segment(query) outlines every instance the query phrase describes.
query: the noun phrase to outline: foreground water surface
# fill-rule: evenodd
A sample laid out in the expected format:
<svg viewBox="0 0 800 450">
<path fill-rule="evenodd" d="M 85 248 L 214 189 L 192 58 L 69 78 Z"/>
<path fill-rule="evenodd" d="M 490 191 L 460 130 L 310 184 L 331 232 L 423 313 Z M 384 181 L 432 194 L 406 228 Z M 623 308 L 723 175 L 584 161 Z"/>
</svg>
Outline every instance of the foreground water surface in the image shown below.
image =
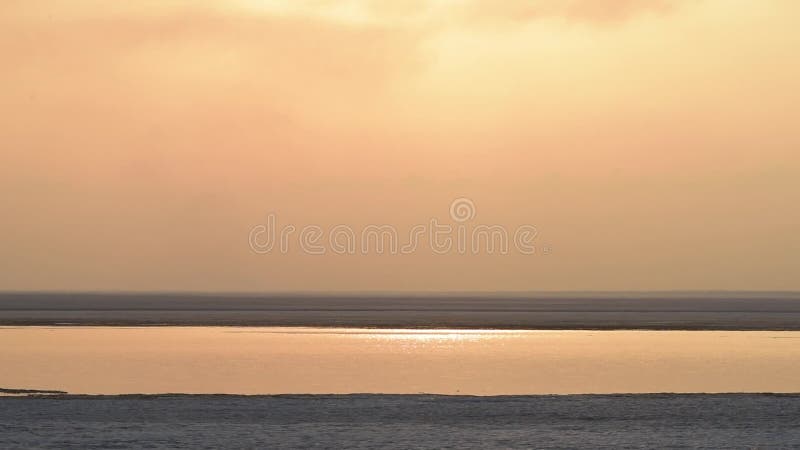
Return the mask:
<svg viewBox="0 0 800 450">
<path fill-rule="evenodd" d="M 276 396 L 128 396 L 96 397 L 62 396 L 39 398 L 0 398 L 0 448 L 103 448 L 432 448 L 572 448 L 661 448 L 797 448 L 800 444 L 800 397 L 791 395 L 735 394 L 608 395 L 471 397 L 418 395 Z"/>
<path fill-rule="evenodd" d="M 131 393 L 233 393 L 237 394 L 326 393 L 422 393 L 487 395 L 677 392 L 800 392 L 800 332 L 644 331 L 393 330 L 381 329 L 186 327 L 0 327 L 0 388 L 56 389 L 76 393 L 114 394 Z"/>
</svg>

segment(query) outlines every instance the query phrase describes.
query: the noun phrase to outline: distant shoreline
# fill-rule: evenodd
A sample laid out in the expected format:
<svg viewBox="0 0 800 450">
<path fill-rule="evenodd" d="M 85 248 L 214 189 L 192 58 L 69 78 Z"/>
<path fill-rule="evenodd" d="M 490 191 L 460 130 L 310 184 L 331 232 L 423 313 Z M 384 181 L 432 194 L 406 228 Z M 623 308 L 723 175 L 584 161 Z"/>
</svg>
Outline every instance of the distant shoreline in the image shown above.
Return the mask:
<svg viewBox="0 0 800 450">
<path fill-rule="evenodd" d="M 7 395 L 49 395 L 68 395 L 68 392 L 59 390 L 51 390 L 29 389 L 0 388 L 0 395 L 6 394 Z"/>
<path fill-rule="evenodd" d="M 166 323 L 118 322 L 65 323 L 42 321 L 17 321 L 8 323 L 0 321 L 0 328 L 31 327 L 66 328 L 70 327 L 115 328 L 158 328 L 181 327 L 192 328 L 213 327 L 246 328 L 309 328 L 332 329 L 399 330 L 475 330 L 500 331 L 662 331 L 735 331 L 753 332 L 760 331 L 783 332 L 800 331 L 800 326 L 795 326 L 782 328 L 769 325 L 754 325 L 750 327 L 715 325 L 702 325 L 692 326 L 679 324 L 659 326 L 618 324 L 605 327 L 581 325 L 538 325 L 534 323 L 527 325 L 511 325 L 507 324 L 491 325 L 482 324 L 473 326 L 460 324 L 437 323 L 429 325 L 410 325 L 405 323 L 391 324 L 393 323 L 360 325 L 356 323 L 340 325 L 301 323 L 303 324 L 275 324 L 269 321 L 240 323 L 220 324 L 216 322 L 200 322 L 186 323 L 182 322 Z"/>
<path fill-rule="evenodd" d="M 709 292 L 598 293 L 398 294 L 278 294 L 264 295 L 242 294 L 113 293 L 0 293 L 0 326 L 260 326 L 356 328 L 405 328 L 414 329 L 451 328 L 455 329 L 632 330 L 800 331 L 800 292 Z"/>
</svg>

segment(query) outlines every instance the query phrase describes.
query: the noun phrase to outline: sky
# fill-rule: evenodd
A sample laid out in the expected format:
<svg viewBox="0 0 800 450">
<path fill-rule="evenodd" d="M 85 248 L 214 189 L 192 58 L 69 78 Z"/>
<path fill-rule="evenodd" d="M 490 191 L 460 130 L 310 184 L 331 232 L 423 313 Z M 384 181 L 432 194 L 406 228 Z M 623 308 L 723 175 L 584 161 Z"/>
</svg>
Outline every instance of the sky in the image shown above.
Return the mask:
<svg viewBox="0 0 800 450">
<path fill-rule="evenodd" d="M 793 0 L 282 0 L 144 0 L 133 2 L 98 0 L 4 0 L 0 10 L 0 290 L 385 291 L 674 290 L 800 290 L 800 57 L 800 3 Z M 403 241 L 414 226 L 435 220 L 470 230 L 479 225 L 498 225 L 511 234 L 522 226 L 535 227 L 534 253 L 434 252 L 426 244 L 404 255 L 369 252 L 310 254 L 293 241 L 287 252 L 253 247 L 253 231 L 272 214 L 279 226 L 318 227 L 324 235 L 339 225 L 358 231 L 372 225 L 391 225 Z M 449 210 L 456 199 L 466 200 L 472 212 L 465 222 L 455 221 Z"/>
</svg>

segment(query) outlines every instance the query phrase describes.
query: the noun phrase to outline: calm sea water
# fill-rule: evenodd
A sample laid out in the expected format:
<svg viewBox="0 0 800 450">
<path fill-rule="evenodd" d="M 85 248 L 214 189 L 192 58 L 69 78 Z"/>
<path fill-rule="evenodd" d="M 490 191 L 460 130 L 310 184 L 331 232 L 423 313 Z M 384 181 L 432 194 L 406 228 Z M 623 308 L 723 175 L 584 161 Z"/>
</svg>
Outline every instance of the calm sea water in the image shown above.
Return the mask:
<svg viewBox="0 0 800 450">
<path fill-rule="evenodd" d="M 230 393 L 234 394 L 415 393 L 502 395 L 590 393 L 697 392 L 800 392 L 800 331 L 574 331 L 454 330 L 214 327 L 5 327 L 0 328 L 0 388 L 59 389 L 73 393 Z"/>
<path fill-rule="evenodd" d="M 485 397 L 414 395 L 278 396 L 66 396 L 42 398 L 0 397 L 0 448 L 106 449 L 111 448 L 243 448 L 484 449 L 490 448 L 587 449 L 679 448 L 684 449 L 779 449 L 800 447 L 800 396 L 751 394 L 642 394 L 638 395 L 513 396 Z"/>
</svg>

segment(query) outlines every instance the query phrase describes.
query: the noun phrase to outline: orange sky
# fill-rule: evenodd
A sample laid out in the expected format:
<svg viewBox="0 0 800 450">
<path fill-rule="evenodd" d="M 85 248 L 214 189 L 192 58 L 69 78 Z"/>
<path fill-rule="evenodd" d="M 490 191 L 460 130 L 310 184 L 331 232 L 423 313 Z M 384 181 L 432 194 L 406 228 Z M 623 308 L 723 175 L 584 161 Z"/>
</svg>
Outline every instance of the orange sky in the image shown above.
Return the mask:
<svg viewBox="0 0 800 450">
<path fill-rule="evenodd" d="M 800 128 L 800 3 L 790 0 L 396 0 L 255 0 L 209 1 L 4 0 L 0 5 L 0 230 L 0 289 L 270 290 L 800 289 Z M 475 223 L 537 226 L 537 242 L 553 250 L 548 255 L 434 255 L 425 250 L 408 255 L 253 254 L 248 245 L 248 232 L 272 211 L 282 223 L 319 226 L 391 224 L 403 230 L 433 218 L 447 219 L 451 200 L 468 196 L 478 208 Z"/>
</svg>

